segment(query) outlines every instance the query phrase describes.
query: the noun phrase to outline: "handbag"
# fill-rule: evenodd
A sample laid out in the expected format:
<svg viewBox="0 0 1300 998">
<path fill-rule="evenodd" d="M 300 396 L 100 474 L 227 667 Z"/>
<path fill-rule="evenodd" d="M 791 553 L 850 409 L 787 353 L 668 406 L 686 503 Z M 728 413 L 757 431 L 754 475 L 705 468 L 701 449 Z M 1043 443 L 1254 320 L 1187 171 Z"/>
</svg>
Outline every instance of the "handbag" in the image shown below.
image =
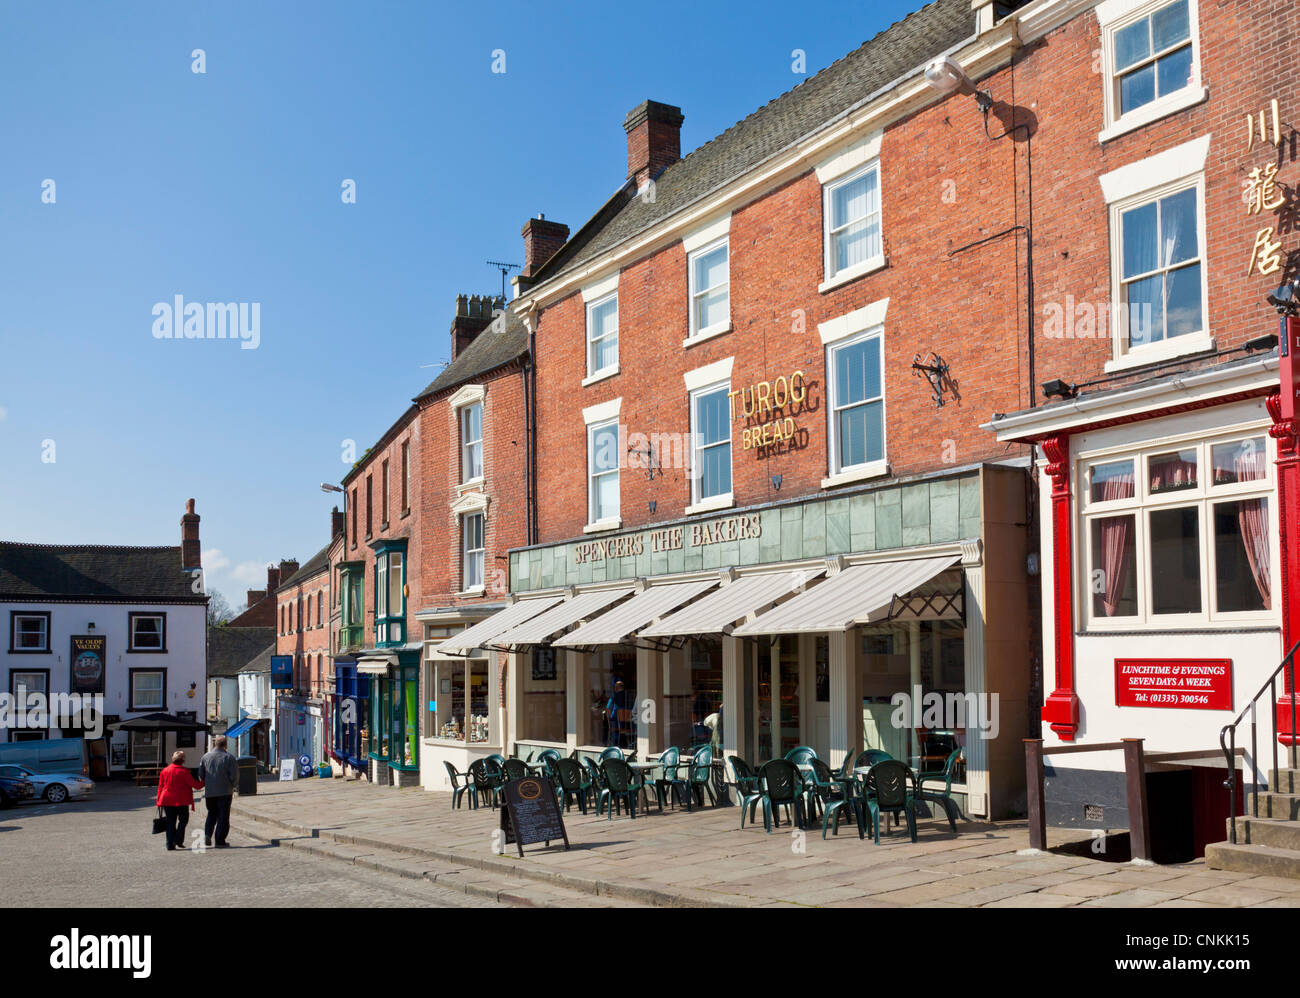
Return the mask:
<svg viewBox="0 0 1300 998">
<path fill-rule="evenodd" d="M 167 824 L 167 820 L 163 813 L 162 808 L 158 806 L 157 814 L 152 823 L 152 834 L 159 834 L 166 831 Z"/>
</svg>

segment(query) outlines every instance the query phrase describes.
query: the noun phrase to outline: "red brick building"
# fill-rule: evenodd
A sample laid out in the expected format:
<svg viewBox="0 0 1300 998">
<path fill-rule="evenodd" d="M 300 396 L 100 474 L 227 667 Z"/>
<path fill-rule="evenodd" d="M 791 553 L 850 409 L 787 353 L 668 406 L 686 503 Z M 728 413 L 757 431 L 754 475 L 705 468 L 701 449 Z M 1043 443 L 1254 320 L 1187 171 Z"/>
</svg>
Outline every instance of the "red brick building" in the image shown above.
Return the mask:
<svg viewBox="0 0 1300 998">
<path fill-rule="evenodd" d="M 298 568 L 296 561 L 281 564 L 283 580 L 274 593 L 277 609 L 275 655 L 291 656 L 293 667 L 293 689 L 277 691 L 275 721 L 277 758 L 297 758 L 308 756 L 313 767 L 326 760 L 328 748 L 324 710 L 331 649 L 331 641 L 327 610 L 330 600 L 330 572 L 326 549 L 321 549 Z"/>
</svg>

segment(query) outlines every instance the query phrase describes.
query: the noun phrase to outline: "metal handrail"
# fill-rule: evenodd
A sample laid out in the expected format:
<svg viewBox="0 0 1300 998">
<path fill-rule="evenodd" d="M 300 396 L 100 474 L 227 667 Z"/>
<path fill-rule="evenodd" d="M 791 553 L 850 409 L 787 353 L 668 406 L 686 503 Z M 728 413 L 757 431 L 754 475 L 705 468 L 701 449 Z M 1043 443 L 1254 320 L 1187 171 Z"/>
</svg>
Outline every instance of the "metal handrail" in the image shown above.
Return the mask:
<svg viewBox="0 0 1300 998">
<path fill-rule="evenodd" d="M 1221 729 L 1220 742 L 1228 766 L 1228 776 L 1225 782 L 1229 796 L 1229 840 L 1233 845 L 1237 843 L 1236 822 L 1236 730 L 1249 713 L 1250 719 L 1251 747 L 1250 762 L 1252 770 L 1253 804 L 1252 811 L 1257 817 L 1259 794 L 1256 703 L 1267 691 L 1273 722 L 1272 753 L 1272 773 L 1276 774 L 1278 767 L 1278 726 L 1275 705 L 1277 701 L 1276 684 L 1278 677 L 1290 665 L 1290 682 L 1288 686 L 1290 693 L 1290 768 L 1297 768 L 1296 720 L 1297 716 L 1295 674 L 1295 657 L 1300 645 L 1299 640 L 1289 651 L 1264 685 L 1235 719 Z"/>
</svg>

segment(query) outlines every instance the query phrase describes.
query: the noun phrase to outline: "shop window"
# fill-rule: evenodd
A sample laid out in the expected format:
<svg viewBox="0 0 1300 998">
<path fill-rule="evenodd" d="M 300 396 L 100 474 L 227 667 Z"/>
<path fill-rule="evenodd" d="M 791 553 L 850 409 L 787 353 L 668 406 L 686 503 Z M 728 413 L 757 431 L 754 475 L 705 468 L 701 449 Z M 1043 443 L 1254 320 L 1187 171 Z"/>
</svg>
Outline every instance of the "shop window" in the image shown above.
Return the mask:
<svg viewBox="0 0 1300 998">
<path fill-rule="evenodd" d="M 1270 619 L 1273 605 L 1273 540 L 1270 534 L 1269 497 L 1273 492 L 1267 438 L 1262 435 L 1206 441 L 1190 441 L 1176 448 L 1162 447 L 1124 457 L 1080 461 L 1085 482 L 1083 514 L 1086 543 L 1085 582 L 1091 627 L 1130 626 L 1144 623 L 1195 624 L 1239 620 L 1249 615 Z"/>
<path fill-rule="evenodd" d="M 688 260 L 691 302 L 690 311 L 690 333 L 691 337 L 712 335 L 730 326 L 729 293 L 729 240 L 724 238 L 691 254 Z"/>
<path fill-rule="evenodd" d="M 691 395 L 691 412 L 693 451 L 692 456 L 692 504 L 696 505 L 706 500 L 729 498 L 732 493 L 731 421 L 730 416 L 729 382 L 699 390 Z"/>
<path fill-rule="evenodd" d="M 567 671 L 566 656 L 548 647 L 538 647 L 524 657 L 522 667 L 522 712 L 519 729 L 521 739 L 551 742 L 565 742 L 567 730 Z"/>
<path fill-rule="evenodd" d="M 588 657 L 588 722 L 583 743 L 595 746 L 617 745 L 626 748 L 634 747 L 636 742 L 638 708 L 636 682 L 636 653 L 620 651 L 605 651 Z"/>
<path fill-rule="evenodd" d="M 866 468 L 884 459 L 883 383 L 882 372 L 882 337 L 878 329 L 847 340 L 830 348 L 831 391 L 830 444 L 832 475 Z"/>
<path fill-rule="evenodd" d="M 692 640 L 685 648 L 687 670 L 683 672 L 669 669 L 662 708 L 668 743 L 684 749 L 691 745 L 707 743 L 717 748 L 721 747 L 722 671 L 721 645 Z"/>
<path fill-rule="evenodd" d="M 166 616 L 162 614 L 146 614 L 130 613 L 128 617 L 129 623 L 129 639 L 128 652 L 161 652 L 166 650 Z"/>
<path fill-rule="evenodd" d="M 470 658 L 463 660 L 441 660 L 429 663 L 426 673 L 431 711 L 429 715 L 431 734 L 441 739 L 484 745 L 489 741 L 492 728 L 490 712 L 489 683 L 489 662 L 485 659 Z"/>
<path fill-rule="evenodd" d="M 843 178 L 824 187 L 824 212 L 825 275 L 827 281 L 869 269 L 883 258 L 879 162 L 875 161 Z"/>
<path fill-rule="evenodd" d="M 162 762 L 162 736 L 160 732 L 142 731 L 131 731 L 130 736 L 130 762 L 132 767 L 160 767 Z"/>
<path fill-rule="evenodd" d="M 48 653 L 50 649 L 49 639 L 50 617 L 49 612 L 37 612 L 29 613 L 11 612 L 10 645 L 10 652 L 19 653 Z"/>
<path fill-rule="evenodd" d="M 130 711 L 160 711 L 164 709 L 165 701 L 165 670 L 147 670 L 133 669 L 129 671 L 130 683 Z"/>
<path fill-rule="evenodd" d="M 418 666 L 397 666 L 390 677 L 374 677 L 371 687 L 371 730 L 373 734 L 369 757 L 386 761 L 392 766 L 404 769 L 417 769 L 419 762 L 419 685 Z"/>
<path fill-rule="evenodd" d="M 588 426 L 589 478 L 589 523 L 594 524 L 615 520 L 620 517 L 620 457 L 618 420 Z"/>
<path fill-rule="evenodd" d="M 618 367 L 618 299 L 616 291 L 587 305 L 586 312 L 587 338 L 587 374 L 590 379 L 617 372 Z"/>
</svg>

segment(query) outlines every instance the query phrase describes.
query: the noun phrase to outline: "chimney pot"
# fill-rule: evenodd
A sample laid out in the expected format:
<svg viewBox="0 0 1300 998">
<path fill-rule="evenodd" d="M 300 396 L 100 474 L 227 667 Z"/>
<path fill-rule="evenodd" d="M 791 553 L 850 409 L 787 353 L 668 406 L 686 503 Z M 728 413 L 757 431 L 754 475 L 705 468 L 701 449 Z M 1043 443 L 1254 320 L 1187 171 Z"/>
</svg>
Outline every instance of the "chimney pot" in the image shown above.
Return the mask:
<svg viewBox="0 0 1300 998">
<path fill-rule="evenodd" d="M 628 178 L 635 179 L 638 189 L 681 158 L 680 131 L 684 116 L 680 108 L 648 99 L 628 113 L 624 122 L 627 138 L 628 160 Z"/>
<path fill-rule="evenodd" d="M 191 498 L 186 501 L 186 511 L 181 518 L 181 550 L 182 570 L 187 571 L 201 569 L 201 556 L 199 526 L 201 517 L 195 512 L 195 500 Z"/>
</svg>

